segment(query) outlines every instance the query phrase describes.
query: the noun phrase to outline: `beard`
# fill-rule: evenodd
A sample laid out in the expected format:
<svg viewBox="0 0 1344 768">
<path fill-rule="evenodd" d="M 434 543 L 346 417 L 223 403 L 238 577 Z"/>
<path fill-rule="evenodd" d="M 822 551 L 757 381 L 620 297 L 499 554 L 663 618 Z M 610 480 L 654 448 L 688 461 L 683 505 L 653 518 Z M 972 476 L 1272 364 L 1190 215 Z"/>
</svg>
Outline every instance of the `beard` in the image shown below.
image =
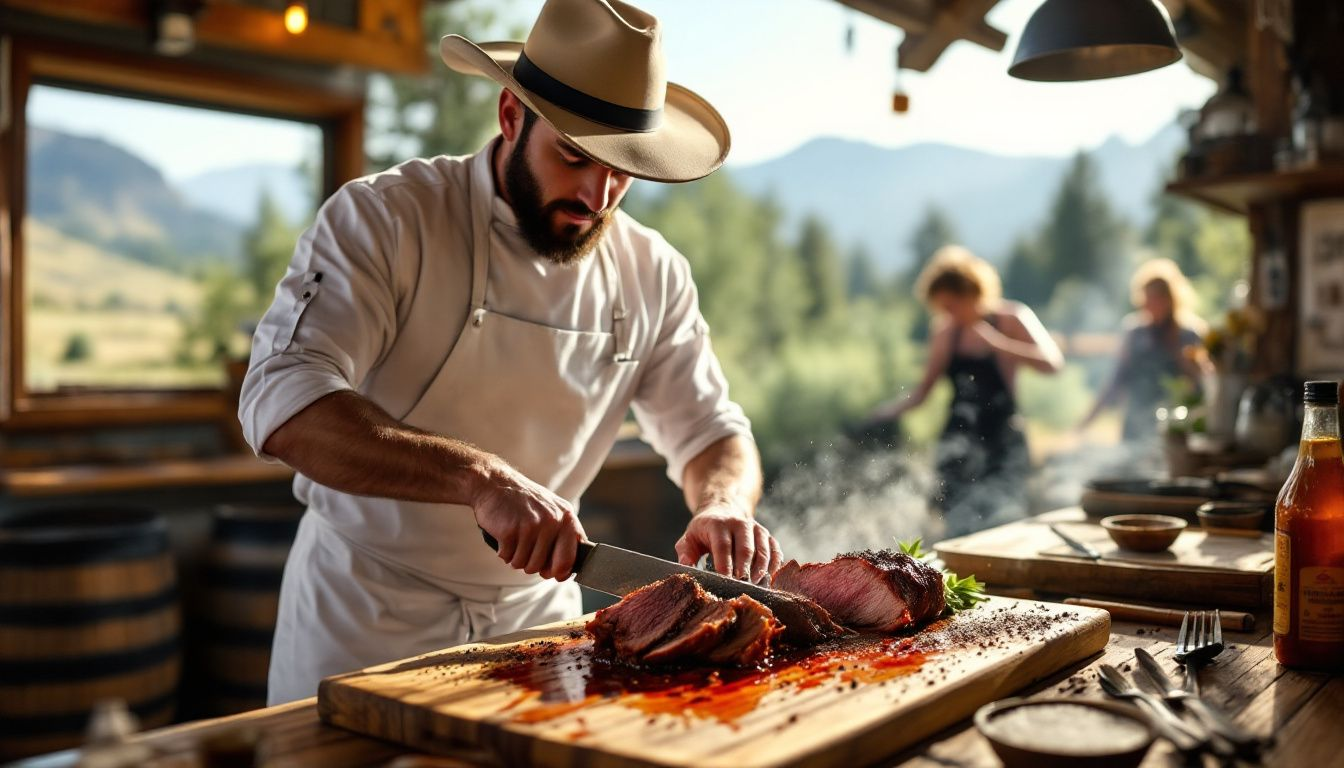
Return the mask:
<svg viewBox="0 0 1344 768">
<path fill-rule="evenodd" d="M 594 212 L 581 202 L 569 200 L 558 200 L 543 202 L 540 186 L 524 155 L 528 136 L 524 136 L 515 146 L 506 163 L 504 182 L 523 236 L 528 245 L 541 256 L 556 264 L 564 266 L 579 262 L 593 250 L 611 224 L 612 211 Z M 590 218 L 592 224 L 585 230 L 578 224 L 567 222 L 558 228 L 552 224 L 555 212 L 566 212 Z"/>
</svg>

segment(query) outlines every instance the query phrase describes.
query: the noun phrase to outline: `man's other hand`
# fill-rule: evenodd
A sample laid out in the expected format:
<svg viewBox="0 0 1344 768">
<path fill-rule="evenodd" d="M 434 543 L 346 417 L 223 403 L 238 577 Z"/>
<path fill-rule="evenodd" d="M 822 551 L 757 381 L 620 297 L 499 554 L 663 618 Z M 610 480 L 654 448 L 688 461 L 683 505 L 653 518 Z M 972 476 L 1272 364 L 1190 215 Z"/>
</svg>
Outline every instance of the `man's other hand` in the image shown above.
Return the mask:
<svg viewBox="0 0 1344 768">
<path fill-rule="evenodd" d="M 765 527 L 743 510 L 727 504 L 717 504 L 706 507 L 695 513 L 675 548 L 680 564 L 695 565 L 704 554 L 712 556 L 715 570 L 722 574 L 761 583 L 781 566 L 781 552 L 778 543 Z"/>
</svg>

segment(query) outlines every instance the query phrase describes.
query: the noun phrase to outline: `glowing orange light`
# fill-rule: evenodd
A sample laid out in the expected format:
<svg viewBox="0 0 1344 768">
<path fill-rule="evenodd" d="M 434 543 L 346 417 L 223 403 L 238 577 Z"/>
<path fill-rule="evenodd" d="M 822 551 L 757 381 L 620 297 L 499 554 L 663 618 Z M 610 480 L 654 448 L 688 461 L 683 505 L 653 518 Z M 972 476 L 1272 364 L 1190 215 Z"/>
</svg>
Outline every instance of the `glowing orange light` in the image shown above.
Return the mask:
<svg viewBox="0 0 1344 768">
<path fill-rule="evenodd" d="M 292 34 L 297 35 L 302 33 L 306 30 L 308 23 L 308 11 L 306 3 L 298 0 L 289 3 L 284 12 L 284 24 L 287 31 Z"/>
</svg>

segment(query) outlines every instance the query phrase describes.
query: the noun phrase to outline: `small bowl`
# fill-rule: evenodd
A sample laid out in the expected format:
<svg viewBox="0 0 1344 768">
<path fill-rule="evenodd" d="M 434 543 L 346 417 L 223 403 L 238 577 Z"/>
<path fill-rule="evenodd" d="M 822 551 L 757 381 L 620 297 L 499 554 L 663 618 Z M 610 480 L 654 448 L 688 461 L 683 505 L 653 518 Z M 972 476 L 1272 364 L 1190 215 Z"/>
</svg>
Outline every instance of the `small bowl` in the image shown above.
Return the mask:
<svg viewBox="0 0 1344 768">
<path fill-rule="evenodd" d="M 1105 517 L 1099 522 L 1121 549 L 1143 552 L 1158 552 L 1166 550 L 1173 544 L 1188 524 L 1181 518 L 1165 515 L 1141 514 L 1130 514 Z"/>
<path fill-rule="evenodd" d="M 1141 763 L 1154 740 L 1155 734 L 1149 721 L 1131 707 L 1107 701 L 1054 698 L 1031 699 L 1011 698 L 985 705 L 976 712 L 974 719 L 977 729 L 988 741 L 1006 768 L 1133 768 Z"/>
<path fill-rule="evenodd" d="M 1202 527 L 1206 529 L 1233 529 L 1254 530 L 1259 529 L 1268 511 L 1268 506 L 1262 503 L 1246 502 L 1222 502 L 1214 501 L 1205 503 L 1198 508 L 1197 515 Z"/>
</svg>

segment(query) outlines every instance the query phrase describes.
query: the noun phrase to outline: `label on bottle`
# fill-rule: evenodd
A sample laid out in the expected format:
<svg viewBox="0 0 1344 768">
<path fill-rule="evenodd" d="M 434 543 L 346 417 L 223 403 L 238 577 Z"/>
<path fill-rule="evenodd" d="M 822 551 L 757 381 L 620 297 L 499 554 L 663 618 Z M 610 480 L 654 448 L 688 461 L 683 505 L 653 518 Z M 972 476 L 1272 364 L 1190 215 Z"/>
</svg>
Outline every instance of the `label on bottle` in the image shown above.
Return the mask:
<svg viewBox="0 0 1344 768">
<path fill-rule="evenodd" d="M 1274 594 L 1273 632 L 1278 635 L 1288 635 L 1291 627 L 1291 538 L 1283 531 L 1276 531 L 1275 545 Z"/>
<path fill-rule="evenodd" d="M 1323 642 L 1344 642 L 1344 567 L 1304 567 L 1299 572 L 1299 599 L 1300 603 L 1299 638 L 1304 641 Z"/>
</svg>

